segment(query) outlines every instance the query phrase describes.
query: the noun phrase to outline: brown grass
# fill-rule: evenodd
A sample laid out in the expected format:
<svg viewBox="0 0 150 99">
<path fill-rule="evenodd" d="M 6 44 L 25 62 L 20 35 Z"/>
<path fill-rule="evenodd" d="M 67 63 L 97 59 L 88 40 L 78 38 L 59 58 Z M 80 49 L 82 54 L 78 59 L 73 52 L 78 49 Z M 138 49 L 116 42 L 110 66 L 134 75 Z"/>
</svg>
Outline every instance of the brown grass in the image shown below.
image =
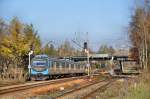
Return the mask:
<svg viewBox="0 0 150 99">
<path fill-rule="evenodd" d="M 21 83 L 25 82 L 27 75 L 24 71 L 23 69 L 19 68 L 18 69 L 14 68 L 10 68 L 10 69 L 0 75 L 0 86 L 11 85 L 12 84 Z"/>
<path fill-rule="evenodd" d="M 98 99 L 150 99 L 150 73 L 148 71 L 144 71 L 142 74 L 134 78 L 130 79 L 122 79 L 117 81 L 110 85 L 106 88 L 100 90 L 92 95 L 89 99 L 95 98 Z"/>
<path fill-rule="evenodd" d="M 148 71 L 144 71 L 143 74 L 141 74 L 137 80 L 138 80 L 138 81 L 134 83 L 128 88 L 129 94 L 127 96 L 128 99 L 150 99 L 150 72 Z"/>
</svg>

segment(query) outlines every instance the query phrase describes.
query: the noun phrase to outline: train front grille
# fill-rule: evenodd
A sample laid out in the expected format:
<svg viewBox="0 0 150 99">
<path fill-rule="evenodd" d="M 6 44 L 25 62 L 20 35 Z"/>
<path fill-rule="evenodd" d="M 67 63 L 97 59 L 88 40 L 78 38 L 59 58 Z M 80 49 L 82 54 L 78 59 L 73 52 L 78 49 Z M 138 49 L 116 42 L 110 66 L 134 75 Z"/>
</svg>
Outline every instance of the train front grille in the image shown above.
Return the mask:
<svg viewBox="0 0 150 99">
<path fill-rule="evenodd" d="M 35 66 L 31 68 L 34 70 L 37 71 L 43 71 L 47 69 L 48 68 L 44 67 Z"/>
</svg>

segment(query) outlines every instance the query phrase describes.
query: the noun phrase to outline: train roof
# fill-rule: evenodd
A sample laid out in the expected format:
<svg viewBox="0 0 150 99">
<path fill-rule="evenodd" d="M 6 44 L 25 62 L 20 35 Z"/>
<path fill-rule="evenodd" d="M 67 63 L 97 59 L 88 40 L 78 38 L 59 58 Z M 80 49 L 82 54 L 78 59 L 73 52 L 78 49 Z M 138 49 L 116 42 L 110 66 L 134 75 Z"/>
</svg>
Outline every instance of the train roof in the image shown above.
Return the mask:
<svg viewBox="0 0 150 99">
<path fill-rule="evenodd" d="M 39 54 L 41 55 L 37 55 L 33 58 L 49 58 L 48 55 L 44 54 Z"/>
<path fill-rule="evenodd" d="M 68 59 L 60 59 L 56 57 L 54 58 L 47 56 L 49 55 L 43 54 L 39 54 L 41 55 L 37 55 L 33 58 L 36 59 L 46 59 L 46 58 L 50 60 L 50 61 L 61 62 L 65 62 L 74 63 L 78 63 Z"/>
<path fill-rule="evenodd" d="M 63 62 L 74 63 L 78 63 L 71 60 L 67 59 L 63 59 L 53 58 L 49 58 L 50 61 L 59 62 Z"/>
</svg>

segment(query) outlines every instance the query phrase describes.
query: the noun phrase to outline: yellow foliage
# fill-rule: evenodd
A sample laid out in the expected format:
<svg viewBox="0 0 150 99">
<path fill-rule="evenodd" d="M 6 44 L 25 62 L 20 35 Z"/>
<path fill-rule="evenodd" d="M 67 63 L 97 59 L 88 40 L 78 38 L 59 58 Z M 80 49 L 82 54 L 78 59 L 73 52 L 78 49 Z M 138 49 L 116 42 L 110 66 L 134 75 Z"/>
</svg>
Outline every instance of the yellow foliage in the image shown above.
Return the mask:
<svg viewBox="0 0 150 99">
<path fill-rule="evenodd" d="M 34 49 L 35 54 L 40 52 L 41 43 L 39 38 L 34 30 L 32 25 L 24 25 L 16 18 L 14 18 L 10 23 L 9 28 L 8 26 L 8 31 L 9 33 L 5 35 L 1 41 L 0 50 L 0 54 L 4 57 L 11 59 L 12 58 L 15 64 L 13 65 L 18 65 L 23 66 L 23 65 L 22 61 L 23 62 L 26 60 L 25 57 L 28 56 L 28 53 L 30 49 L 31 45 L 31 43 L 34 47 L 33 51 Z"/>
</svg>

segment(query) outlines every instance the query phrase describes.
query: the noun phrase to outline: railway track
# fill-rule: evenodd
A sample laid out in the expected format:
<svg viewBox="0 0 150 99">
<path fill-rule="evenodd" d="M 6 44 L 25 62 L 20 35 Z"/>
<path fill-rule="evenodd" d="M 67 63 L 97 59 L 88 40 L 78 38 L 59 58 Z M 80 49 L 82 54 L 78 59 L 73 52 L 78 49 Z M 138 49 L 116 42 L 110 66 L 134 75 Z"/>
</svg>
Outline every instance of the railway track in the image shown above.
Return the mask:
<svg viewBox="0 0 150 99">
<path fill-rule="evenodd" d="M 111 81 L 110 81 L 107 83 L 97 88 L 91 92 L 82 97 L 82 99 L 87 99 L 99 90 L 106 89 L 108 86 L 109 88 L 109 85 L 113 83 L 113 82 L 117 80 L 113 80 Z"/>
<path fill-rule="evenodd" d="M 61 99 L 87 99 L 85 98 L 91 95 L 91 94 L 100 89 L 107 86 L 112 83 L 112 82 L 116 80 L 117 79 L 114 79 L 110 78 L 112 79 L 107 79 L 99 81 L 89 84 L 83 86 L 69 91 L 64 93 L 65 94 L 60 95 L 54 98 Z"/>
<path fill-rule="evenodd" d="M 9 86 L 4 87 L 0 87 L 0 95 L 2 95 L 15 92 L 19 91 L 23 91 L 29 89 L 37 87 L 42 86 L 53 84 L 57 83 L 70 81 L 73 80 L 86 78 L 89 76 L 79 76 L 81 77 L 76 77 L 66 78 L 54 80 L 46 81 L 37 82 L 31 83 L 22 84 Z"/>
</svg>

